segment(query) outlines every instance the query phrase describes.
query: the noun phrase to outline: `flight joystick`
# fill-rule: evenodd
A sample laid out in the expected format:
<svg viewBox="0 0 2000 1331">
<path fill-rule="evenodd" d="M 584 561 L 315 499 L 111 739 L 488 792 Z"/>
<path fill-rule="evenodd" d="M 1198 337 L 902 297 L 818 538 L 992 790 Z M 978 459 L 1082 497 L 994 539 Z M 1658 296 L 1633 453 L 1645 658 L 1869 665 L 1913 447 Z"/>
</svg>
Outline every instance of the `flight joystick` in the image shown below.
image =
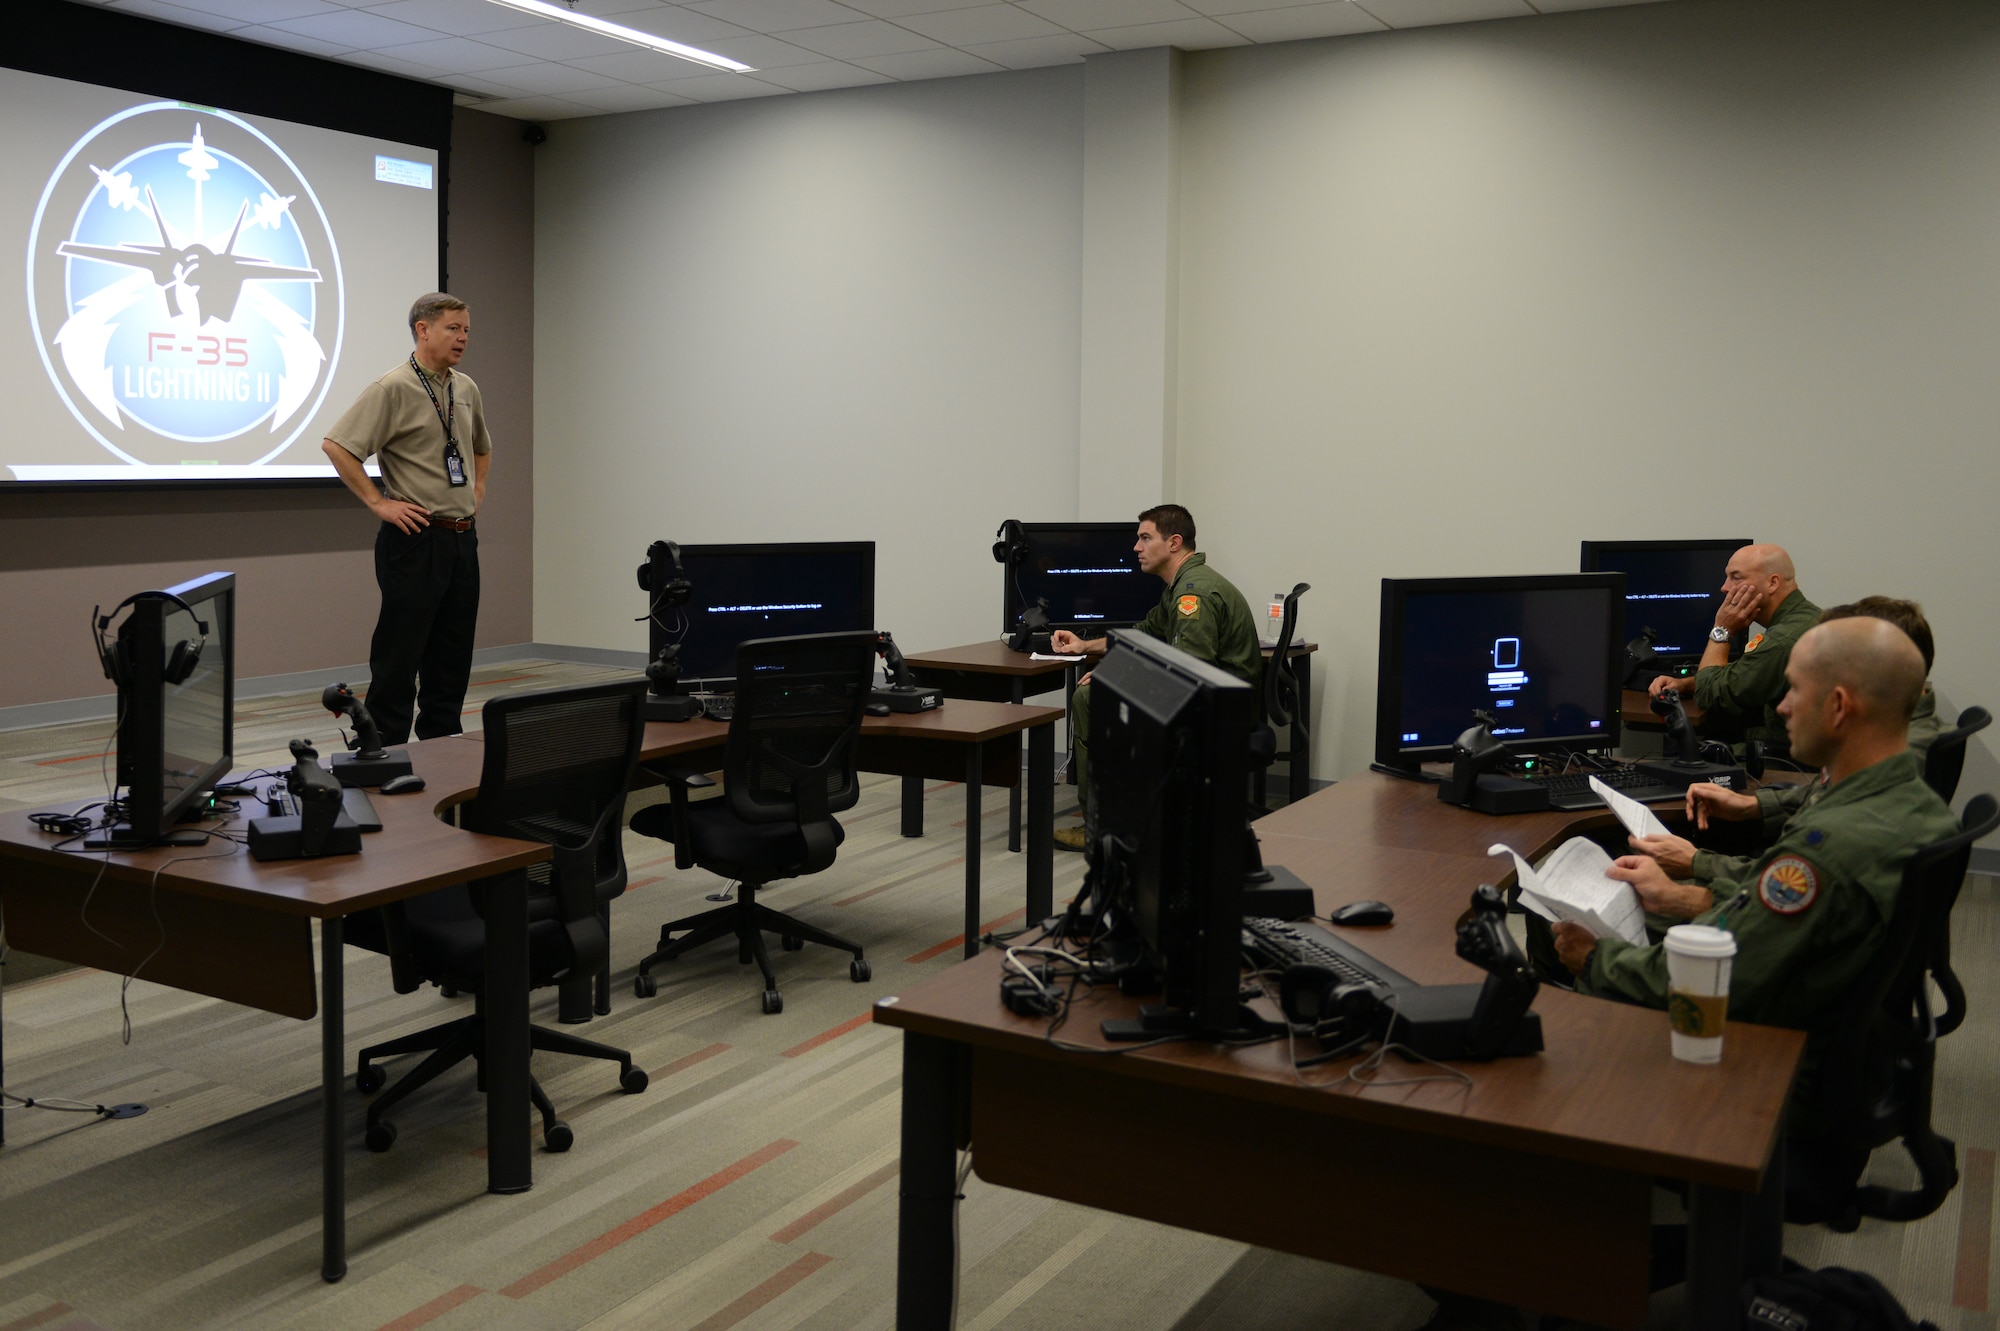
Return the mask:
<svg viewBox="0 0 2000 1331">
<path fill-rule="evenodd" d="M 330 759 L 331 771 L 343 787 L 377 787 L 395 778 L 412 774 L 413 768 L 406 750 L 385 750 L 382 746 L 378 727 L 366 706 L 344 683 L 333 683 L 323 690 L 321 703 L 331 714 L 348 717 L 354 732 L 345 742 L 349 752 L 333 755 Z"/>
</svg>

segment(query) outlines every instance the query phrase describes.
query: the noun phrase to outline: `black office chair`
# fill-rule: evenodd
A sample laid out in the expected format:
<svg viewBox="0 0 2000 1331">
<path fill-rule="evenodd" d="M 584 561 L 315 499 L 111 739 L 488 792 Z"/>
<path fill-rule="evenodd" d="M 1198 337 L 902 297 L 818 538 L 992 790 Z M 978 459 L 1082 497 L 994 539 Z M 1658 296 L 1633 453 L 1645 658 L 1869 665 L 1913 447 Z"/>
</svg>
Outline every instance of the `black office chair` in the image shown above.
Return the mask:
<svg viewBox="0 0 2000 1331">
<path fill-rule="evenodd" d="M 1970 736 L 1987 727 L 1993 721 L 1990 712 L 1982 707 L 1975 706 L 1961 710 L 1954 728 L 1939 735 L 1927 750 L 1924 779 L 1947 803 L 1953 798 L 1963 768 L 1966 746 Z"/>
<path fill-rule="evenodd" d="M 1307 737 L 1303 716 L 1307 701 L 1302 695 L 1290 653 L 1297 622 L 1299 600 L 1311 587 L 1301 581 L 1284 597 L 1280 630 L 1276 645 L 1264 668 L 1264 721 L 1253 730 L 1249 749 L 1253 784 L 1253 818 L 1266 810 L 1268 769 L 1281 756 L 1291 763 L 1305 760 L 1296 748 L 1279 752 L 1278 731 L 1291 728 L 1295 714 L 1300 718 L 1299 733 L 1292 738 L 1295 746 Z"/>
<path fill-rule="evenodd" d="M 1972 844 L 2000 828 L 2000 804 L 1990 795 L 1980 795 L 1966 805 L 1957 834 L 1923 849 L 1909 860 L 1881 952 L 1855 985 L 1842 1009 L 1809 1036 L 1822 1050 L 1814 1102 L 1825 1121 L 1809 1151 L 1792 1150 L 1791 1160 L 1822 1158 L 1843 1163 L 1833 1177 L 1788 1177 L 1787 1219 L 1799 1223 L 1819 1222 L 1844 1233 L 1857 1227 L 1861 1217 L 1914 1221 L 1936 1212 L 1958 1181 L 1955 1144 L 1936 1133 L 1931 1124 L 1935 1045 L 1943 1030 L 1932 1014 L 1927 978 L 1967 871 Z M 1910 1192 L 1857 1184 L 1869 1151 L 1900 1138 L 1918 1170 L 1919 1186 Z"/>
<path fill-rule="evenodd" d="M 552 862 L 530 868 L 529 975 L 531 987 L 565 986 L 565 1012 L 590 1011 L 592 985 L 607 961 L 608 941 L 599 893 L 602 846 L 619 835 L 618 819 L 640 749 L 645 680 L 515 694 L 492 699 L 483 708 L 484 759 L 478 796 L 460 809 L 460 822 L 467 830 L 543 842 L 555 848 Z M 483 992 L 485 929 L 478 884 L 459 885 L 352 917 L 346 940 L 390 957 L 396 992 L 410 993 L 427 981 L 476 995 Z M 375 1060 L 421 1051 L 429 1055 L 368 1108 L 366 1143 L 374 1151 L 387 1151 L 397 1136 L 385 1115 L 391 1107 L 462 1059 L 483 1056 L 486 1024 L 476 1001 L 474 1015 L 363 1049 L 357 1064 L 356 1089 L 372 1094 L 387 1080 Z M 540 1026 L 530 1027 L 532 1049 L 617 1061 L 623 1091 L 641 1093 L 649 1080 L 628 1052 Z M 552 1151 L 567 1150 L 574 1138 L 539 1084 L 531 1080 L 531 1095 L 543 1118 L 545 1146 Z"/>
<path fill-rule="evenodd" d="M 784 1007 L 762 934 L 778 933 L 786 951 L 798 951 L 809 941 L 853 953 L 849 977 L 858 984 L 871 978 L 861 946 L 757 903 L 756 891 L 774 881 L 819 872 L 830 866 L 845 835 L 832 814 L 853 807 L 859 795 L 855 747 L 874 674 L 875 634 L 856 631 L 748 641 L 738 646 L 735 707 L 726 742 L 723 797 L 693 803 L 688 790 L 714 785 L 703 773 L 655 769 L 669 784 L 671 803 L 642 809 L 630 820 L 633 831 L 673 842 L 677 868 L 700 866 L 741 884 L 734 903 L 662 926 L 659 949 L 641 962 L 633 989 L 642 999 L 658 992 L 650 967 L 720 937 L 735 936 L 742 964 L 755 960 L 764 977 L 763 1009 L 773 1015 Z"/>
</svg>

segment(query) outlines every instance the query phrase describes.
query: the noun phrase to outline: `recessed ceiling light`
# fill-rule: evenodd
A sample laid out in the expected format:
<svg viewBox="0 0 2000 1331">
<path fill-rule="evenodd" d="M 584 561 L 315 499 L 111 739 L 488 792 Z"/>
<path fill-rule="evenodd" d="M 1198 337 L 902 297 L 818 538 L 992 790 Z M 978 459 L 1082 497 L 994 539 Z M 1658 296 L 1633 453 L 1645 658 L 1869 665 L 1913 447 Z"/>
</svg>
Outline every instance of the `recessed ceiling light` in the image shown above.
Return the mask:
<svg viewBox="0 0 2000 1331">
<path fill-rule="evenodd" d="M 731 59 L 572 10 L 564 6 L 540 0 L 489 0 L 504 7 L 546 18 L 652 50 L 720 70 L 743 73 L 754 72 L 754 67 Z"/>
</svg>

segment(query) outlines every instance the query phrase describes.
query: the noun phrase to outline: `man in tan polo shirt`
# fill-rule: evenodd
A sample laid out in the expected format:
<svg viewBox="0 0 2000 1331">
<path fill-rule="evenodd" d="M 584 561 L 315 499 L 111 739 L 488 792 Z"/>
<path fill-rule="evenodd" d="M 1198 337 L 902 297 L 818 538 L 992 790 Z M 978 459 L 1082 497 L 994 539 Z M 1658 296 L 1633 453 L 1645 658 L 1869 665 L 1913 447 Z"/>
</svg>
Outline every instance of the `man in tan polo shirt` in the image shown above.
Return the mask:
<svg viewBox="0 0 2000 1331">
<path fill-rule="evenodd" d="M 418 298 L 408 315 L 415 343 L 411 357 L 370 384 L 326 436 L 322 448 L 346 485 L 381 522 L 375 541 L 375 567 L 383 602 L 370 647 L 371 680 L 366 701 L 386 744 L 405 742 L 414 731 L 419 740 L 457 733 L 470 673 L 480 585 L 475 517 L 485 494 L 491 449 L 479 388 L 456 367 L 469 340 L 470 317 L 464 301 L 436 291 Z M 378 457 L 383 480 L 379 489 L 361 463 L 370 456 Z"/>
</svg>

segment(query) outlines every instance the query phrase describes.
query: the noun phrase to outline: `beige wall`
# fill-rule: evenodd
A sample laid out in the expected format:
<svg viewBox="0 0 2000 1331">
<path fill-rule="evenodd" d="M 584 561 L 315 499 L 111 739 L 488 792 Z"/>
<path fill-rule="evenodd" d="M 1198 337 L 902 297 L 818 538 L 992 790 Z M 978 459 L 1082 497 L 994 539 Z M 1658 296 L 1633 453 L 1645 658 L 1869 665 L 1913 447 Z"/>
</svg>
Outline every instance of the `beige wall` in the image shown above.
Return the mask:
<svg viewBox="0 0 2000 1331">
<path fill-rule="evenodd" d="M 339 667 L 365 660 L 378 603 L 371 554 L 375 522 L 344 489 L 0 495 L 0 615 L 9 645 L 0 675 L 0 708 L 102 695 L 111 689 L 98 667 L 86 621 L 91 607 L 218 568 L 238 573 L 240 629 L 236 665 L 240 677 Z M 474 303 L 478 335 L 465 367 L 482 385 L 498 444 L 488 511 L 482 522 L 483 599 L 478 645 L 524 642 L 531 636 L 532 501 L 532 150 L 519 141 L 519 122 L 461 109 L 456 114 L 452 163 L 451 280 Z"/>
<path fill-rule="evenodd" d="M 644 649 L 643 601 L 631 573 L 654 538 L 694 542 L 872 539 L 878 543 L 877 621 L 914 649 L 998 635 L 1001 573 L 988 554 L 994 528 L 1006 517 L 1065 519 L 1076 516 L 1082 70 L 1068 67 L 665 110 L 551 124 L 537 163 L 537 640 L 596 648 Z"/>
<path fill-rule="evenodd" d="M 1985 4 L 1835 0 L 1685 0 L 1675 3 L 1190 55 L 1184 68 L 1178 497 L 1198 513 L 1204 545 L 1253 600 L 1299 579 L 1312 583 L 1302 623 L 1319 643 L 1318 774 L 1343 777 L 1371 758 L 1380 578 L 1573 570 L 1580 538 L 1752 535 L 1791 547 L 1807 593 L 1824 605 L 1873 592 L 1914 596 L 1929 608 L 1941 647 L 1935 680 L 1950 706 L 2000 699 L 2000 637 L 1983 537 L 2000 485 L 2000 376 L 2000 12 Z M 1990 749 L 1968 765 L 1967 788 L 1993 783 Z"/>
</svg>

